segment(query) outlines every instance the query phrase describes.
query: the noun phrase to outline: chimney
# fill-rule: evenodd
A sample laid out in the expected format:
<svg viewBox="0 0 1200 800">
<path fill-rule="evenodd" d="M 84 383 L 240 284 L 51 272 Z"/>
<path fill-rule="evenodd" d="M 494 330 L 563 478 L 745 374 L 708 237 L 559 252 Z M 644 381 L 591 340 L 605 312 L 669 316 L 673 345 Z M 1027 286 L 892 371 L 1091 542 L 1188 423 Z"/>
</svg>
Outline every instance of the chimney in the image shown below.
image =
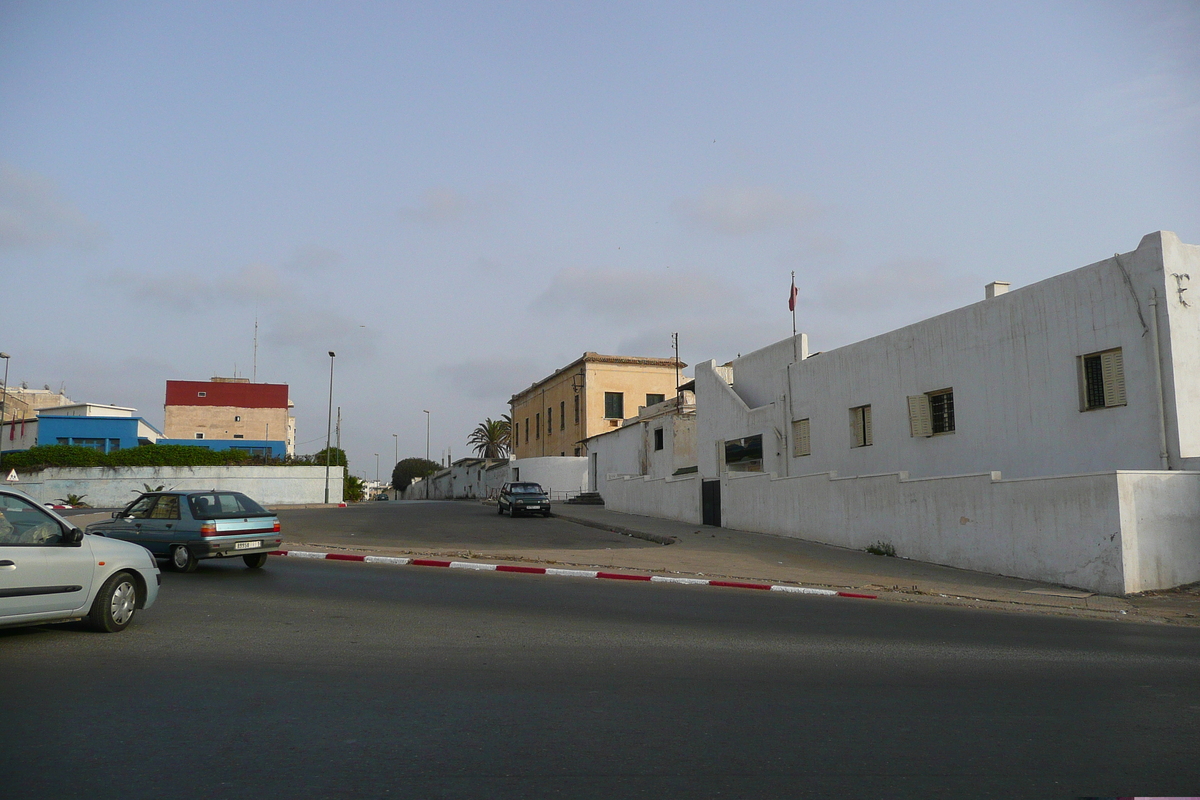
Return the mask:
<svg viewBox="0 0 1200 800">
<path fill-rule="evenodd" d="M 986 285 L 985 290 L 985 299 L 992 299 L 1009 291 L 1010 283 L 1002 281 L 995 281 Z"/>
</svg>

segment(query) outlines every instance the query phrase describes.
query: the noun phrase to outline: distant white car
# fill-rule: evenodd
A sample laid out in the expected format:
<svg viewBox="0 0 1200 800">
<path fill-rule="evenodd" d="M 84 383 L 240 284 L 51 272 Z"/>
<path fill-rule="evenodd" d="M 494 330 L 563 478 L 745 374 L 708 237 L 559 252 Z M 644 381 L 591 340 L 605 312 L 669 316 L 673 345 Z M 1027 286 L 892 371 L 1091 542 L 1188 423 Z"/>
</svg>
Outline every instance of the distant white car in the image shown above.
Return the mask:
<svg viewBox="0 0 1200 800">
<path fill-rule="evenodd" d="M 0 627 L 84 620 L 96 631 L 118 632 L 129 626 L 137 609 L 149 608 L 156 599 L 162 577 L 152 554 L 140 545 L 87 534 L 18 490 L 0 489 Z"/>
</svg>

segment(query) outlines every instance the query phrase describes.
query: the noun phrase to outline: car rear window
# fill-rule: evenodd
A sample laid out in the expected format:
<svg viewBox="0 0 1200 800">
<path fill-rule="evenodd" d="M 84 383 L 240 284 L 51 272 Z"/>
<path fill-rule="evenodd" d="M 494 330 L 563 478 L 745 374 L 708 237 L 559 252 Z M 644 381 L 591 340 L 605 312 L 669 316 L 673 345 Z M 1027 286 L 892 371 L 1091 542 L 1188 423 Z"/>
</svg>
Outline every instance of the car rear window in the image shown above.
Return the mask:
<svg viewBox="0 0 1200 800">
<path fill-rule="evenodd" d="M 253 516 L 268 516 L 272 514 L 243 494 L 232 492 L 216 492 L 189 496 L 189 503 L 194 519 L 214 519 Z"/>
</svg>

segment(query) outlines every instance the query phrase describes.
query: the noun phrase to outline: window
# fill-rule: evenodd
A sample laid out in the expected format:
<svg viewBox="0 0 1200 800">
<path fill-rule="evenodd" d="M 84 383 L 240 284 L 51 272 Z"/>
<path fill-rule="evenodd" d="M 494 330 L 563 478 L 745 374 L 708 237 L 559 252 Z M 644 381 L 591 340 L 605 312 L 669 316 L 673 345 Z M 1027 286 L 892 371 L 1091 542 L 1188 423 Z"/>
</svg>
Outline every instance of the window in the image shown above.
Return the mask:
<svg viewBox="0 0 1200 800">
<path fill-rule="evenodd" d="M 758 434 L 741 439 L 726 441 L 724 446 L 726 469 L 730 471 L 750 471 L 761 472 L 763 468 L 763 458 L 762 435 Z"/>
<path fill-rule="evenodd" d="M 540 412 L 535 415 L 535 439 L 540 439 L 541 427 L 541 416 Z"/>
<path fill-rule="evenodd" d="M 580 448 L 575 446 L 574 450 L 574 454 L 575 458 L 580 456 Z"/>
<path fill-rule="evenodd" d="M 1103 408 L 1127 405 L 1122 352 L 1120 348 L 1091 354 L 1080 357 L 1081 399 L 1081 410 L 1085 411 Z"/>
<path fill-rule="evenodd" d="M 195 433 L 195 438 L 198 439 L 204 439 L 205 437 L 204 433 L 200 432 L 196 432 L 198 433 Z"/>
<path fill-rule="evenodd" d="M 574 397 L 574 421 L 575 425 L 578 425 L 580 421 L 580 399 L 578 393 Z"/>
<path fill-rule="evenodd" d="M 234 421 L 236 422 L 240 422 L 242 418 L 241 417 L 240 415 L 235 415 Z"/>
<path fill-rule="evenodd" d="M 204 391 L 199 391 L 196 396 L 202 398 L 207 396 L 207 393 Z"/>
<path fill-rule="evenodd" d="M 871 405 L 865 405 L 849 409 L 852 448 L 863 447 L 872 445 Z"/>
<path fill-rule="evenodd" d="M 560 401 L 560 431 L 565 430 L 565 422 L 566 418 L 565 411 L 565 401 Z"/>
<path fill-rule="evenodd" d="M 955 417 L 953 393 L 952 388 L 907 397 L 910 423 L 910 435 L 914 437 L 926 437 L 955 432 Z"/>
<path fill-rule="evenodd" d="M 236 439 L 243 439 L 245 435 L 241 434 L 233 434 L 233 438 Z"/>
<path fill-rule="evenodd" d="M 0 499 L 0 545 L 9 546 L 26 546 L 31 547 L 56 545 L 62 542 L 62 528 L 47 512 L 16 496 L 2 495 Z M 13 585 L 7 583 L 6 588 Z"/>
<path fill-rule="evenodd" d="M 553 433 L 553 427 L 552 414 L 553 410 L 552 407 L 547 407 L 547 434 Z"/>
<path fill-rule="evenodd" d="M 529 440 L 529 418 L 525 418 L 525 443 L 528 444 Z"/>
<path fill-rule="evenodd" d="M 623 393 L 617 392 L 604 392 L 605 408 L 605 419 L 624 419 L 623 404 Z"/>
<path fill-rule="evenodd" d="M 653 432 L 654 442 L 654 451 L 664 450 L 664 435 L 663 428 L 655 428 Z"/>
<path fill-rule="evenodd" d="M 149 519 L 180 519 L 179 504 L 179 497 L 176 495 L 161 495 L 149 515 Z"/>
<path fill-rule="evenodd" d="M 792 453 L 793 457 L 807 456 L 811 454 L 810 429 L 810 419 L 806 419 L 796 420 L 792 422 L 792 442 L 793 446 Z"/>
<path fill-rule="evenodd" d="M 520 444 L 520 422 L 515 422 L 514 425 L 515 429 L 514 444 Z"/>
<path fill-rule="evenodd" d="M 665 394 L 648 394 L 646 396 L 646 406 L 649 407 L 665 401 Z"/>
</svg>

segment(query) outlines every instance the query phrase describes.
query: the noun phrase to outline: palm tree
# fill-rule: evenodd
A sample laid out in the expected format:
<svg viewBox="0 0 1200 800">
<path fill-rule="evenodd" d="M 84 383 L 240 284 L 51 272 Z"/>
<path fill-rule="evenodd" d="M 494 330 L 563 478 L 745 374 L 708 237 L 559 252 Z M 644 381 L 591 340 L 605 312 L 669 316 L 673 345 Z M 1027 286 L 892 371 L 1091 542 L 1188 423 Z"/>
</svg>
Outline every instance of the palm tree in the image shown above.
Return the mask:
<svg viewBox="0 0 1200 800">
<path fill-rule="evenodd" d="M 506 413 L 499 421 L 488 418 L 477 426 L 468 438 L 468 444 L 472 446 L 477 455 L 487 459 L 503 457 L 508 451 L 511 426 L 511 419 Z"/>
</svg>

